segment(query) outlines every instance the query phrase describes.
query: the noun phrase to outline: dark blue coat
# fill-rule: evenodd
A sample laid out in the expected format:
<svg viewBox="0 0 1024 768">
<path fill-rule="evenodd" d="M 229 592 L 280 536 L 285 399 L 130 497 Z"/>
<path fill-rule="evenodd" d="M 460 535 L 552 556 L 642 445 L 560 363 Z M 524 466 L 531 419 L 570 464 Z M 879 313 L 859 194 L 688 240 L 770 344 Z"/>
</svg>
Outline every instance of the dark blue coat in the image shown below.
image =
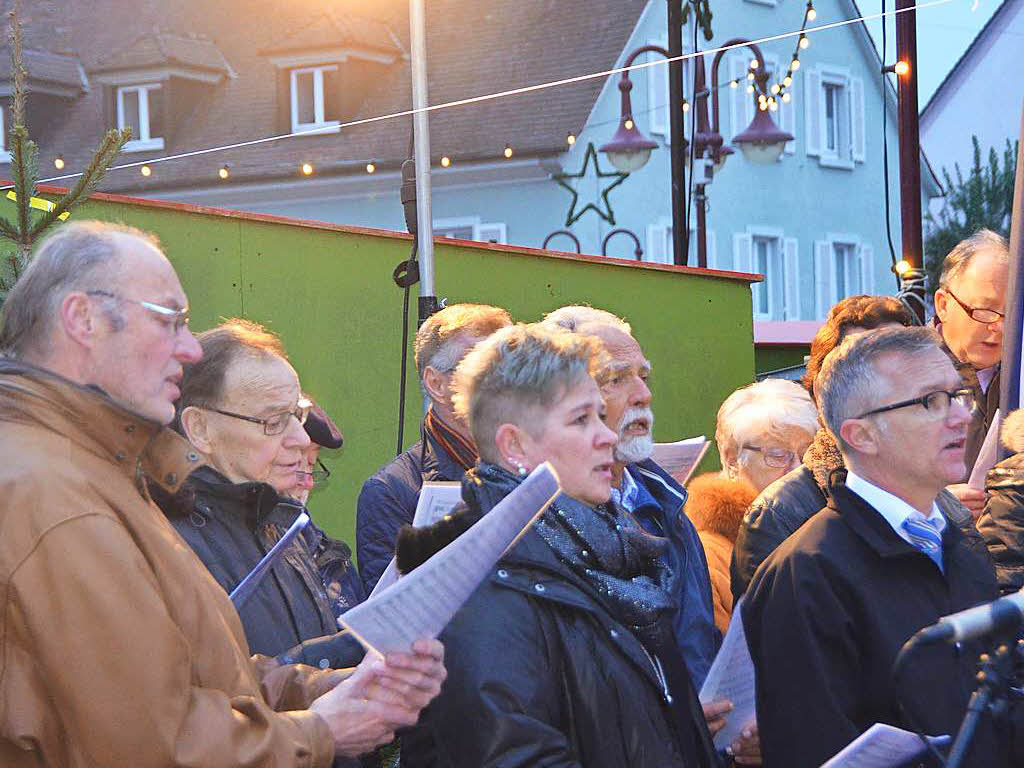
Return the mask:
<svg viewBox="0 0 1024 768">
<path fill-rule="evenodd" d="M 426 481 L 456 481 L 461 479 L 464 471 L 439 444 L 421 430 L 421 441 L 394 459 L 365 482 L 357 502 L 356 539 L 358 567 L 367 595 L 371 592 L 392 558 L 399 529 L 404 525 L 412 523 L 421 487 Z"/>
<path fill-rule="evenodd" d="M 704 551 L 695 527 L 682 510 L 688 496 L 684 488 L 651 459 L 626 466 L 632 477 L 657 504 L 641 504 L 632 514 L 649 533 L 669 538 L 669 565 L 679 576 L 676 581 L 680 608 L 676 616 L 674 629 L 678 643 L 696 689 L 701 687 L 716 653 L 721 639 L 715 625 L 709 569 Z"/>
</svg>

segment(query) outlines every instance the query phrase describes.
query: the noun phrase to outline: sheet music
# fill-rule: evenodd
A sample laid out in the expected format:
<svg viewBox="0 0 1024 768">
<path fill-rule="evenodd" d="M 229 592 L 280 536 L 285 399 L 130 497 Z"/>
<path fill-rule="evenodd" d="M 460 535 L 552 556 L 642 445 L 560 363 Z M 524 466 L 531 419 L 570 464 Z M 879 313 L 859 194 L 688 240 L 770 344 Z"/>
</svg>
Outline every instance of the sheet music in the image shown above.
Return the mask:
<svg viewBox="0 0 1024 768">
<path fill-rule="evenodd" d="M 655 462 L 669 473 L 676 481 L 685 486 L 708 450 L 710 443 L 704 435 L 671 443 L 655 443 L 652 458 Z"/>
<path fill-rule="evenodd" d="M 734 607 L 729 627 L 720 649 L 714 660 L 698 696 L 703 705 L 727 698 L 733 705 L 733 709 L 727 716 L 727 724 L 714 736 L 714 743 L 718 750 L 730 746 L 741 736 L 743 730 L 756 721 L 755 697 L 755 675 L 752 661 L 747 644 L 740 609 L 745 598 L 741 598 Z"/>
<path fill-rule="evenodd" d="M 409 574 L 344 614 L 339 620 L 368 649 L 382 654 L 395 651 L 408 652 L 416 639 L 437 636 L 486 576 L 505 551 L 513 545 L 560 492 L 557 476 L 550 464 L 544 463 L 535 469 L 521 484 L 467 531 Z"/>
<path fill-rule="evenodd" d="M 916 734 L 887 724 L 876 723 L 836 755 L 824 764 L 821 768 L 893 768 L 925 752 L 926 748 Z M 948 736 L 926 737 L 936 746 L 944 746 L 952 739 Z"/>
<path fill-rule="evenodd" d="M 1002 421 L 1000 410 L 996 409 L 993 420 L 981 447 L 967 484 L 974 489 L 985 491 L 986 476 L 989 470 L 993 468 L 997 462 L 999 449 L 999 434 L 1001 429 Z"/>
<path fill-rule="evenodd" d="M 461 500 L 461 481 L 428 481 L 422 485 L 412 523 L 413 527 L 427 527 L 447 515 Z M 373 597 L 397 581 L 400 576 L 395 559 L 393 557 L 368 597 Z"/>
</svg>

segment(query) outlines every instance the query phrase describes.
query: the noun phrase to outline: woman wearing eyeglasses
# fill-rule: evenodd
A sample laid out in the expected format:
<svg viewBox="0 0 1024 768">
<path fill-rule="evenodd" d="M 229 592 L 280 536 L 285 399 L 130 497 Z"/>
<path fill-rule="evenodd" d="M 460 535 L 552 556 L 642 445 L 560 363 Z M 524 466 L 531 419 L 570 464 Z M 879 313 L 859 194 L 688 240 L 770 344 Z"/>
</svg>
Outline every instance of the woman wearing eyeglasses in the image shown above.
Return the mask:
<svg viewBox="0 0 1024 768">
<path fill-rule="evenodd" d="M 156 499 L 171 522 L 229 594 L 256 565 L 304 509 L 294 498 L 306 471 L 305 453 L 312 442 L 304 427 L 312 403 L 302 395 L 297 374 L 287 360 L 280 339 L 256 324 L 242 320 L 232 320 L 196 336 L 204 352 L 201 361 L 185 368 L 178 408 L 178 428 L 208 464 L 195 472 L 175 499 Z M 280 562 L 265 575 L 261 584 L 239 611 L 252 652 L 275 657 L 308 639 L 337 634 L 338 628 L 320 574 L 303 537 L 289 544 Z"/>
<path fill-rule="evenodd" d="M 733 548 L 744 514 L 758 493 L 775 480 L 798 466 L 817 429 L 817 413 L 811 398 L 801 386 L 791 381 L 768 379 L 742 388 L 732 393 L 722 404 L 717 415 L 716 440 L 723 467 L 722 472 L 703 475 L 691 480 L 685 512 L 694 524 L 703 543 L 711 577 L 716 626 L 723 632 L 728 628 L 733 606 L 730 569 Z"/>
</svg>

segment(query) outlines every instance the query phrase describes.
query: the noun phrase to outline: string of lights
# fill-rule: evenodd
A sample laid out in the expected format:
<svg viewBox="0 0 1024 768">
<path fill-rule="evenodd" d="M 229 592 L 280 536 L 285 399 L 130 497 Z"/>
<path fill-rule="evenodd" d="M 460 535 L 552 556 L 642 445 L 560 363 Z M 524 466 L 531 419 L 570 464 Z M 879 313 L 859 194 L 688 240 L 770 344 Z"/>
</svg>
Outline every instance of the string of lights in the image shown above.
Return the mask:
<svg viewBox="0 0 1024 768">
<path fill-rule="evenodd" d="M 419 110 L 410 109 L 344 122 L 339 125 L 292 132 L 194 150 L 112 166 L 108 172 L 138 168 L 142 176 L 151 177 L 154 165 L 220 152 L 260 145 L 296 137 L 343 131 L 347 128 L 464 106 L 536 92 L 639 70 L 744 47 L 746 42 L 672 57 L 655 59 L 630 65 L 512 89 L 430 105 Z M 792 83 L 792 74 L 800 68 L 799 51 L 808 48 L 810 34 L 897 15 L 901 13 L 930 9 L 950 3 L 955 0 L 929 0 L 908 7 L 859 16 L 813 27 L 807 25 L 817 17 L 812 0 L 808 0 L 801 29 L 763 37 L 753 41 L 756 45 L 797 38 L 797 47 L 783 82 L 772 84 L 767 94 L 761 94 L 762 109 L 776 109 L 779 97 L 786 102 L 784 89 L 789 89 Z M 39 183 L 51 183 L 79 178 L 83 173 L 75 172 L 40 179 Z M 303 176 L 312 176 L 316 169 L 310 162 L 304 162 L 298 167 Z M 231 166 L 223 163 L 218 169 L 218 176 L 225 180 L 231 177 Z M 449 168 L 453 162 L 452 156 L 447 154 L 440 157 L 440 167 Z M 376 160 L 365 161 L 365 170 L 372 175 L 377 169 Z M 579 137 L 573 131 L 566 136 L 567 145 L 572 146 Z M 503 154 L 507 158 L 513 157 L 516 151 L 507 143 Z M 56 170 L 63 170 L 65 162 L 60 154 L 55 161 Z M 725 87 L 738 87 L 739 79 L 726 82 Z M 749 80 L 754 80 L 753 65 L 747 76 Z M 12 189 L 14 185 L 5 185 L 0 191 Z M 754 92 L 751 84 L 747 91 Z"/>
</svg>

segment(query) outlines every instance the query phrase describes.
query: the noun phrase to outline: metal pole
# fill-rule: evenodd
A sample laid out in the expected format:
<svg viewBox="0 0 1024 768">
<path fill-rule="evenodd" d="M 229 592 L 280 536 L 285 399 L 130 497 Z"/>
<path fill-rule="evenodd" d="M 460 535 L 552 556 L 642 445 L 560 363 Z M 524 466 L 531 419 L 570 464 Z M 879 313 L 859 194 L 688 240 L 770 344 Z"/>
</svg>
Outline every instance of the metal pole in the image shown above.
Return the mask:
<svg viewBox="0 0 1024 768">
<path fill-rule="evenodd" d="M 689 235 L 685 207 L 685 159 L 686 145 L 684 135 L 684 114 L 682 110 L 683 92 L 683 63 L 675 57 L 682 56 L 682 0 L 668 0 L 668 50 L 672 59 L 669 63 L 669 91 L 670 137 L 672 216 L 674 264 L 685 266 L 688 262 L 688 249 Z"/>
<path fill-rule="evenodd" d="M 915 271 L 923 269 L 922 211 L 918 92 L 918 69 L 915 0 L 896 0 L 897 15 L 896 20 L 897 54 L 899 59 L 909 64 L 909 72 L 898 77 L 898 118 L 900 182 L 902 233 L 902 256 Z M 920 314 L 919 321 L 924 322 L 924 286 L 920 283 L 916 290 L 921 301 L 911 304 Z"/>
<path fill-rule="evenodd" d="M 410 0 L 411 61 L 414 113 L 414 155 L 416 171 L 417 235 L 420 269 L 419 325 L 436 311 L 437 304 L 435 284 L 430 172 L 431 168 L 428 113 L 424 111 L 428 104 L 426 41 L 424 0 Z"/>
<path fill-rule="evenodd" d="M 1024 340 L 1024 245 L 1024 114 L 1022 114 L 1021 137 L 1018 148 L 1013 211 L 1011 219 L 1010 248 L 1010 269 L 1007 291 L 1001 372 L 1000 411 L 1004 415 L 1019 408 L 1024 384 L 1022 380 L 1022 360 Z M 1004 449 L 999 459 L 1007 458 L 1008 452 Z"/>
</svg>

